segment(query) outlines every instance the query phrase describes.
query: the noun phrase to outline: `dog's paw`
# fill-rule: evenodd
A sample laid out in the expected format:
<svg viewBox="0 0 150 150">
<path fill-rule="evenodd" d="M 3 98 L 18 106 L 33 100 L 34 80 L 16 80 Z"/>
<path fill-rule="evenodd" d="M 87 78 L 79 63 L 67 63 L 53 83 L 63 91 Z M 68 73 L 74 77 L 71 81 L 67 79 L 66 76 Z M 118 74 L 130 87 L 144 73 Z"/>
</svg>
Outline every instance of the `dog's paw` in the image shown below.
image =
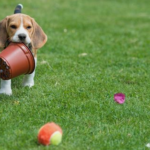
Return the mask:
<svg viewBox="0 0 150 150">
<path fill-rule="evenodd" d="M 24 78 L 22 84 L 25 88 L 26 86 L 32 88 L 30 87 L 34 86 L 34 73 L 31 74 L 27 75 L 24 76 Z"/>
<path fill-rule="evenodd" d="M 25 87 L 29 87 L 30 89 L 33 85 L 34 87 L 34 81 L 30 82 L 24 82 L 21 84 Z"/>
<path fill-rule="evenodd" d="M 0 89 L 0 94 L 4 94 L 10 96 L 12 95 L 12 90 L 11 89 L 7 90 L 9 89 L 5 90 L 7 89 Z"/>
</svg>

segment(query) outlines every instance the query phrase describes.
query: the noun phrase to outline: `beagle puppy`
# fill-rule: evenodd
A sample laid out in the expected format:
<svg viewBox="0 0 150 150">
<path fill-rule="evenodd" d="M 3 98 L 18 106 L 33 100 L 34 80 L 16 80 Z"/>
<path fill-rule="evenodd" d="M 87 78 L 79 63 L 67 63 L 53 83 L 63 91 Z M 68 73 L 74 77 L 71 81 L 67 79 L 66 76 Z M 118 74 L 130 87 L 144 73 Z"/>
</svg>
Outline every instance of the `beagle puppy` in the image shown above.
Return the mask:
<svg viewBox="0 0 150 150">
<path fill-rule="evenodd" d="M 34 19 L 27 15 L 19 13 L 18 13 L 8 16 L 0 22 L 0 48 L 3 49 L 7 46 L 8 42 L 22 42 L 28 47 L 29 47 L 33 54 L 35 59 L 35 65 L 37 62 L 37 49 L 41 48 L 46 42 L 47 41 L 47 37 L 43 30 L 42 29 L 36 22 Z M 11 84 L 11 80 L 2 80 L 1 78 L 1 83 L 0 94 L 4 94 L 11 95 L 12 93 Z M 35 69 L 34 72 L 31 74 L 25 75 L 23 81 L 23 86 L 33 87 L 34 83 Z M 13 59 L 18 59 L 16 58 L 15 58 Z"/>
</svg>

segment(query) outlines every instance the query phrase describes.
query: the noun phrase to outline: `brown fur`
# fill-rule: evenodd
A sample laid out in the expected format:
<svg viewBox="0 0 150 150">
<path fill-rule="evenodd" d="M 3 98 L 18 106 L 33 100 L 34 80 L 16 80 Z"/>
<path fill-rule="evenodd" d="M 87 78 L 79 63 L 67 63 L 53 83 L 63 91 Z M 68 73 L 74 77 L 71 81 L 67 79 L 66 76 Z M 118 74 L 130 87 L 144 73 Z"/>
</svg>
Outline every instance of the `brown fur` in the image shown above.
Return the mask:
<svg viewBox="0 0 150 150">
<path fill-rule="evenodd" d="M 47 36 L 46 35 L 42 29 L 36 22 L 34 19 L 27 15 L 23 14 L 16 14 L 8 16 L 0 22 L 0 48 L 4 48 L 5 44 L 8 38 L 11 42 L 11 39 L 18 29 L 20 25 L 21 21 L 21 16 L 23 19 L 23 24 L 25 29 L 26 29 L 31 40 L 34 55 L 36 55 L 36 50 L 40 48 L 45 44 L 47 40 Z M 29 25 L 32 28 L 28 29 Z M 17 28 L 12 28 L 12 26 L 14 26 Z"/>
</svg>

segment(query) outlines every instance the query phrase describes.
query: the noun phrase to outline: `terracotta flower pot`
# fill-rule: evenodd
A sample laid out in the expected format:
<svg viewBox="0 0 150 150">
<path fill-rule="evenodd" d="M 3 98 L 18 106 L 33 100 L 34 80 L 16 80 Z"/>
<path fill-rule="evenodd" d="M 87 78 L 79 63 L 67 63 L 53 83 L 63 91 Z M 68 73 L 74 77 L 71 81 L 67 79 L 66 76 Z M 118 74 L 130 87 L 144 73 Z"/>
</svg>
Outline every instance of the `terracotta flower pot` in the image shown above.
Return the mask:
<svg viewBox="0 0 150 150">
<path fill-rule="evenodd" d="M 2 78 L 4 80 L 12 79 L 13 78 L 23 74 L 30 74 L 34 71 L 35 67 L 35 61 L 33 56 L 30 50 L 22 43 L 10 43 L 0 54 L 0 78 Z"/>
</svg>

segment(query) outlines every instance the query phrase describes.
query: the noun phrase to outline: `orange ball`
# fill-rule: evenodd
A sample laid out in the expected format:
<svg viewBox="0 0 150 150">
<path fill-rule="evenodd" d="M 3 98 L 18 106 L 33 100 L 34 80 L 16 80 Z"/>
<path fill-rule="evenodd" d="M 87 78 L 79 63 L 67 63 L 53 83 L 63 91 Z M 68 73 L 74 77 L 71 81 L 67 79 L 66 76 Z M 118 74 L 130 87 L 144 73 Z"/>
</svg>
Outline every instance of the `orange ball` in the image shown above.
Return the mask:
<svg viewBox="0 0 150 150">
<path fill-rule="evenodd" d="M 56 124 L 53 122 L 49 123 L 48 123 L 42 126 L 39 131 L 38 136 L 38 141 L 40 144 L 47 145 L 51 144 L 53 145 L 57 145 L 61 143 L 62 137 L 62 131 L 61 127 Z"/>
</svg>

